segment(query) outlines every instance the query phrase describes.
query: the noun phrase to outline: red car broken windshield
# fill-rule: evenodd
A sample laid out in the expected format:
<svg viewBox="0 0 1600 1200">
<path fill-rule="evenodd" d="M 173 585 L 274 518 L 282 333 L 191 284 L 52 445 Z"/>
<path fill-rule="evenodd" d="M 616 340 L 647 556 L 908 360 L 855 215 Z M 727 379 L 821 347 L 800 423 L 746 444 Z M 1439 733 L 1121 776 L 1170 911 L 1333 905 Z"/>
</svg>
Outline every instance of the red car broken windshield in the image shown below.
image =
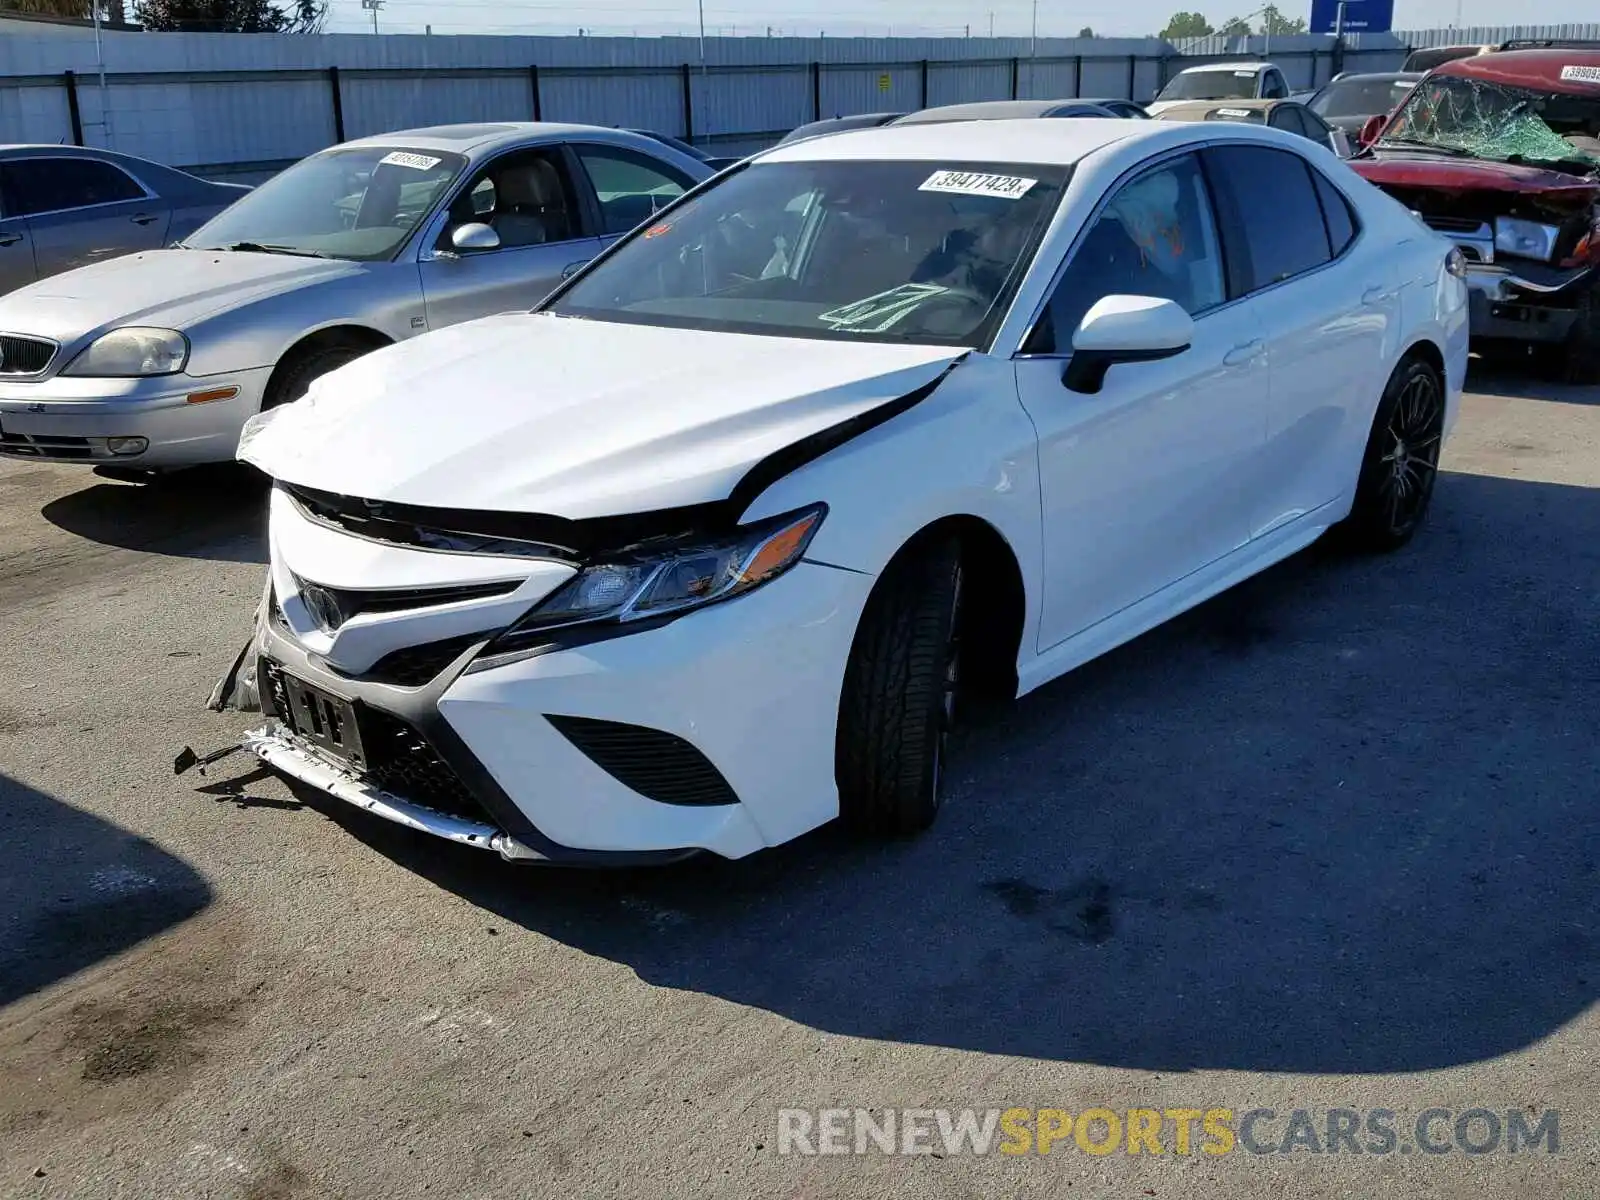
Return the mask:
<svg viewBox="0 0 1600 1200">
<path fill-rule="evenodd" d="M 1435 75 L 1420 82 L 1382 133 L 1382 144 L 1413 145 L 1492 161 L 1549 165 L 1585 173 L 1600 170 L 1600 97 L 1550 92 L 1469 78 Z"/>
</svg>

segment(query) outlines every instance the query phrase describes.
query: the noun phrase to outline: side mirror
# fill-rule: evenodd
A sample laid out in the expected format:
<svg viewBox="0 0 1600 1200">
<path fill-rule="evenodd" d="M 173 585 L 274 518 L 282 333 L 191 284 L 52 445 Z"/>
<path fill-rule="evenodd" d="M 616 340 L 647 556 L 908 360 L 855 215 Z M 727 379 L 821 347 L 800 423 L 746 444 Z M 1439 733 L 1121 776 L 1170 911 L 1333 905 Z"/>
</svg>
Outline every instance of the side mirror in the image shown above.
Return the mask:
<svg viewBox="0 0 1600 1200">
<path fill-rule="evenodd" d="M 1084 316 L 1072 338 L 1072 356 L 1063 374 L 1063 383 L 1068 389 L 1085 394 L 1099 393 L 1109 367 L 1121 363 L 1154 361 L 1175 356 L 1189 349 L 1193 335 L 1193 320 L 1184 309 L 1172 301 L 1148 296 L 1110 295 L 1098 300 Z"/>
<path fill-rule="evenodd" d="M 497 233 L 487 224 L 472 222 L 455 227 L 451 235 L 451 244 L 455 249 L 463 251 L 477 251 L 492 250 L 500 247 L 500 240 Z"/>
<path fill-rule="evenodd" d="M 1387 119 L 1383 114 L 1370 116 L 1363 124 L 1357 136 L 1357 142 L 1360 147 L 1364 148 L 1377 141 L 1386 123 Z"/>
</svg>

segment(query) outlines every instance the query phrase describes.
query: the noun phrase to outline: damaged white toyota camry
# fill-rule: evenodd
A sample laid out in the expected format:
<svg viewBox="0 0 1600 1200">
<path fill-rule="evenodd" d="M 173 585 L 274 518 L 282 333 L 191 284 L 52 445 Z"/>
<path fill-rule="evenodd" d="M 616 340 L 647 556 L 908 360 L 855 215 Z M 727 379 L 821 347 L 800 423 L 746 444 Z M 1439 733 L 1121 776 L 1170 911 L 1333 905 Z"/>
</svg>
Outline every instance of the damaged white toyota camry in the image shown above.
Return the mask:
<svg viewBox="0 0 1600 1200">
<path fill-rule="evenodd" d="M 1466 298 L 1459 252 L 1319 147 L 1267 128 L 1086 119 L 886 128 L 797 143 L 762 155 L 689 194 L 591 264 L 533 312 L 484 318 L 376 352 L 319 380 L 307 397 L 252 421 L 239 455 L 271 476 L 270 580 L 253 637 L 233 675 L 255 681 L 268 724 L 246 743 L 273 768 L 391 820 L 516 859 L 640 863 L 704 850 L 737 858 L 835 819 L 877 834 L 921 830 L 938 812 L 946 733 L 968 699 L 1019 696 L 1300 549 L 1334 526 L 1368 550 L 1400 547 L 1423 520 L 1466 372 Z"/>
</svg>

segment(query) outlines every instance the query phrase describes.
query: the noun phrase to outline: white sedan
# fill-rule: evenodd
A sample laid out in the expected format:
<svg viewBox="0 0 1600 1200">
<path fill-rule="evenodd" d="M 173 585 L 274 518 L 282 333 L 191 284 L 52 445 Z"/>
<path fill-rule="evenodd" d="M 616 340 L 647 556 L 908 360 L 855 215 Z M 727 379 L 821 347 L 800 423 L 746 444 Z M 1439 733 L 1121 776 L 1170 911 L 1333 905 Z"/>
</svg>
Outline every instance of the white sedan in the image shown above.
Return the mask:
<svg viewBox="0 0 1600 1200">
<path fill-rule="evenodd" d="M 874 834 L 921 830 L 938 812 L 947 732 L 968 699 L 1021 696 L 1336 530 L 1367 551 L 1401 547 L 1423 521 L 1467 369 L 1467 305 L 1459 254 L 1402 208 L 1306 139 L 1250 126 L 1085 119 L 880 128 L 795 143 L 758 156 L 661 212 L 531 312 L 488 317 L 369 354 L 247 426 L 239 454 L 271 476 L 270 581 L 250 648 L 267 723 L 246 744 L 280 771 L 391 820 L 516 859 L 640 862 L 703 850 L 737 858 L 837 819 Z"/>
</svg>

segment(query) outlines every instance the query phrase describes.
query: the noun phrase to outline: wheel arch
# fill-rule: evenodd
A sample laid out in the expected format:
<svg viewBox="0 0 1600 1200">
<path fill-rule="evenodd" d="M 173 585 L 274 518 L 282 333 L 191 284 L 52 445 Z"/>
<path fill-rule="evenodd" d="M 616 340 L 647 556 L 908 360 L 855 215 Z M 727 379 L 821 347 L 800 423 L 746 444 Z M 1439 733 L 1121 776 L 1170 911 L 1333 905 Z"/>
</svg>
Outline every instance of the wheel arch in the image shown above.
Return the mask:
<svg viewBox="0 0 1600 1200">
<path fill-rule="evenodd" d="M 353 345 L 365 347 L 367 351 L 375 350 L 395 343 L 390 336 L 370 326 L 347 322 L 322 327 L 303 334 L 290 344 L 278 357 L 262 393 L 262 408 L 266 407 L 286 374 L 306 355 L 326 347 L 337 345 Z"/>
</svg>

